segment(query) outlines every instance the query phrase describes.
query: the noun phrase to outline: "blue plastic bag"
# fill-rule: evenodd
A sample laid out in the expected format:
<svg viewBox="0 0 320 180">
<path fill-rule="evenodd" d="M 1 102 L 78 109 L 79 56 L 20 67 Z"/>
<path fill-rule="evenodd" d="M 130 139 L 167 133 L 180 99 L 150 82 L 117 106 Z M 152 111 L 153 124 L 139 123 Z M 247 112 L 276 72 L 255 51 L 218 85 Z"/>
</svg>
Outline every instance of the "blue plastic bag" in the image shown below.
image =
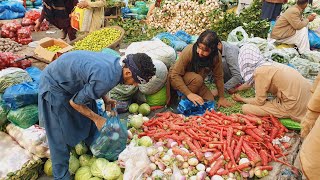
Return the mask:
<svg viewBox="0 0 320 180">
<path fill-rule="evenodd" d="M 165 33 L 160 33 L 155 36 L 155 38 L 157 38 L 164 42 L 167 42 L 169 46 L 171 46 L 173 48 L 177 51 L 182 51 L 187 45 L 187 43 L 181 40 L 177 37 L 167 32 L 163 32 Z"/>
<path fill-rule="evenodd" d="M 3 20 L 14 19 L 24 17 L 26 10 L 22 4 L 21 2 L 15 1 L 0 1 L 0 19 Z"/>
<path fill-rule="evenodd" d="M 177 37 L 188 44 L 190 44 L 192 40 L 192 36 L 190 35 L 184 31 L 182 30 L 180 30 L 176 32 L 175 35 Z"/>
<path fill-rule="evenodd" d="M 33 67 L 28 67 L 26 70 L 28 74 L 29 74 L 33 81 L 34 82 L 39 83 L 40 81 L 40 77 L 42 72 L 39 68 L 35 67 L 31 66 Z"/>
<path fill-rule="evenodd" d="M 215 110 L 215 101 L 208 101 L 203 104 L 205 105 L 199 105 L 197 106 L 193 104 L 190 100 L 186 99 L 183 99 L 179 101 L 178 108 L 177 108 L 179 112 L 180 113 L 186 116 L 195 115 L 203 115 L 208 108 L 209 111 L 214 110 Z"/>
<path fill-rule="evenodd" d="M 36 104 L 37 104 L 38 100 L 38 84 L 34 82 L 27 82 L 19 84 L 10 87 L 6 89 L 4 94 L 3 95 L 3 99 L 8 106 L 12 109 L 15 110 L 21 107 L 23 107 L 27 105 Z"/>
<path fill-rule="evenodd" d="M 125 149 L 127 141 L 128 136 L 127 127 L 127 121 L 120 121 L 119 116 L 112 116 L 104 115 L 106 118 L 106 122 L 102 128 L 100 132 L 99 130 L 95 136 L 96 137 L 92 144 L 91 143 L 90 149 L 93 155 L 100 158 L 104 158 L 110 161 L 114 161 L 118 159 L 119 154 Z"/>
<path fill-rule="evenodd" d="M 313 31 L 312 30 L 308 30 L 308 34 L 310 46 L 312 48 L 320 49 L 320 37 Z"/>
</svg>

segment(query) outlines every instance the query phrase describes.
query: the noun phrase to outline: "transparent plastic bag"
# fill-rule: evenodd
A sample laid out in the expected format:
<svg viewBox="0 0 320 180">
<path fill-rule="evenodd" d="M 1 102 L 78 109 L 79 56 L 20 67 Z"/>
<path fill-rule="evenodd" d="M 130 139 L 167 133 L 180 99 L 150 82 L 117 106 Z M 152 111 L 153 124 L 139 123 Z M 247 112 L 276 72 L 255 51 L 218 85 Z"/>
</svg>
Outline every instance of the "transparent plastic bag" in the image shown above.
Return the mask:
<svg viewBox="0 0 320 180">
<path fill-rule="evenodd" d="M 123 152 L 120 153 L 118 161 L 120 164 L 124 165 L 125 169 L 124 176 L 123 176 L 125 180 L 132 180 L 141 179 L 143 174 L 148 168 L 150 163 L 151 163 L 148 157 L 147 152 L 147 148 L 143 146 L 136 146 L 135 142 L 133 140 L 126 148 Z"/>
<path fill-rule="evenodd" d="M 92 153 L 94 156 L 104 158 L 108 160 L 113 161 L 117 160 L 120 153 L 125 149 L 128 136 L 127 127 L 127 122 L 125 121 L 121 122 L 118 116 L 119 115 L 113 116 L 105 115 L 106 119 L 106 122 L 100 131 L 96 135 L 96 137 L 92 144 L 91 143 L 90 149 Z"/>
<path fill-rule="evenodd" d="M 244 30 L 242 26 L 240 26 L 236 28 L 230 32 L 228 36 L 227 41 L 228 42 L 235 45 L 240 46 L 245 42 L 247 41 L 249 37 L 245 30 Z"/>
<path fill-rule="evenodd" d="M 12 123 L 24 129 L 28 128 L 38 122 L 38 106 L 36 105 L 29 105 L 16 110 L 10 110 L 7 116 L 8 120 Z"/>
<path fill-rule="evenodd" d="M 281 50 L 283 49 L 274 49 L 274 50 L 266 52 L 264 55 L 266 58 L 271 59 L 274 61 L 279 63 L 286 64 L 289 62 L 290 58 L 290 56 L 286 53 Z"/>
</svg>

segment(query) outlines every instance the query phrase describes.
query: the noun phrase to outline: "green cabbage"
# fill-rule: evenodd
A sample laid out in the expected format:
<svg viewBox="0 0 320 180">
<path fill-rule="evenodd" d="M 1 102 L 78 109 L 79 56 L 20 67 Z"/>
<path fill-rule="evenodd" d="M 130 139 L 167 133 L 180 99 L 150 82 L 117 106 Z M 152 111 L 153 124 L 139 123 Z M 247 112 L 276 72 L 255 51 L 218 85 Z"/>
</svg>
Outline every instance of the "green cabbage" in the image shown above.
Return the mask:
<svg viewBox="0 0 320 180">
<path fill-rule="evenodd" d="M 89 159 L 88 166 L 90 166 L 91 167 L 94 162 L 95 162 L 97 158 L 93 156 L 90 160 Z"/>
<path fill-rule="evenodd" d="M 130 125 L 135 128 L 138 129 L 142 126 L 143 122 L 143 117 L 139 115 L 133 115 L 130 120 Z"/>
<path fill-rule="evenodd" d="M 44 171 L 47 176 L 52 176 L 53 175 L 52 170 L 52 164 L 51 159 L 48 159 L 45 164 L 44 167 Z"/>
<path fill-rule="evenodd" d="M 89 179 L 87 180 L 103 180 L 101 178 L 97 177 L 93 177 Z"/>
<path fill-rule="evenodd" d="M 77 171 L 75 175 L 75 180 L 87 180 L 92 177 L 91 171 L 90 168 L 91 167 L 85 166 L 81 167 L 77 170 Z"/>
<path fill-rule="evenodd" d="M 81 142 L 75 146 L 75 150 L 78 155 L 82 155 L 86 153 L 88 150 L 87 146 L 82 142 Z"/>
<path fill-rule="evenodd" d="M 91 166 L 89 165 L 91 157 L 91 156 L 87 154 L 84 154 L 79 157 L 80 165 L 81 166 Z"/>
<path fill-rule="evenodd" d="M 108 163 L 109 165 L 109 161 L 105 160 L 107 159 L 102 158 L 98 158 L 98 160 L 97 158 L 91 166 L 91 171 L 92 175 L 100 178 L 103 178 L 103 173 L 105 170 Z"/>
<path fill-rule="evenodd" d="M 134 103 L 130 105 L 129 108 L 129 112 L 133 114 L 137 113 L 138 111 L 139 105 L 136 103 Z"/>
<path fill-rule="evenodd" d="M 150 111 L 150 106 L 146 103 L 144 103 L 140 105 L 138 110 L 140 114 L 143 114 L 141 115 L 145 116 L 149 115 L 151 110 Z"/>
<path fill-rule="evenodd" d="M 148 147 L 152 145 L 153 143 L 152 139 L 148 136 L 144 136 L 142 137 L 138 140 L 138 144 L 139 146 L 143 146 Z"/>
<path fill-rule="evenodd" d="M 79 169 L 80 165 L 80 163 L 78 159 L 74 156 L 70 156 L 69 163 L 69 170 L 70 174 L 75 174 L 78 169 Z"/>
<path fill-rule="evenodd" d="M 103 178 L 107 180 L 117 180 L 118 178 L 121 174 L 121 170 L 119 166 L 115 163 L 113 162 L 111 162 L 107 164 L 104 171 L 103 172 Z"/>
</svg>

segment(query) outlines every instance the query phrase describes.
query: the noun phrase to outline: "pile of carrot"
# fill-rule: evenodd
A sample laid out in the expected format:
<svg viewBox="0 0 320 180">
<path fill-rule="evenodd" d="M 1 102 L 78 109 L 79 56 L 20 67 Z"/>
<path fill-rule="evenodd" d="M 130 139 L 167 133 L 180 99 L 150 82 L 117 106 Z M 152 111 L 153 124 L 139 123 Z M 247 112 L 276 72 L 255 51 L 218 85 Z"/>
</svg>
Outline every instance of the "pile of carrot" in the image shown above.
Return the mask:
<svg viewBox="0 0 320 180">
<path fill-rule="evenodd" d="M 268 117 L 259 117 L 251 115 L 235 114 L 228 116 L 220 112 L 211 111 L 207 111 L 201 116 L 194 116 L 188 117 L 170 112 L 159 113 L 154 117 L 143 124 L 143 132 L 138 136 L 149 136 L 155 141 L 165 141 L 170 138 L 175 141 L 180 145 L 185 145 L 198 159 L 208 165 L 212 164 L 209 174 L 211 176 L 215 174 L 224 175 L 231 172 L 240 171 L 249 167 L 254 167 L 259 166 L 261 169 L 272 170 L 272 166 L 268 166 L 268 162 L 275 161 L 280 162 L 293 168 L 291 165 L 284 161 L 277 159 L 288 155 L 282 152 L 291 146 L 287 143 L 283 143 L 280 145 L 273 145 L 272 140 L 276 138 L 281 138 L 289 130 L 281 124 L 278 119 L 272 116 Z M 250 162 L 239 165 L 240 155 L 244 154 L 249 158 Z M 209 161 L 203 157 L 205 152 L 210 152 L 215 153 Z M 173 148 L 174 153 L 186 155 L 183 151 L 179 152 L 179 148 Z M 224 171 L 217 171 L 223 167 Z"/>
</svg>

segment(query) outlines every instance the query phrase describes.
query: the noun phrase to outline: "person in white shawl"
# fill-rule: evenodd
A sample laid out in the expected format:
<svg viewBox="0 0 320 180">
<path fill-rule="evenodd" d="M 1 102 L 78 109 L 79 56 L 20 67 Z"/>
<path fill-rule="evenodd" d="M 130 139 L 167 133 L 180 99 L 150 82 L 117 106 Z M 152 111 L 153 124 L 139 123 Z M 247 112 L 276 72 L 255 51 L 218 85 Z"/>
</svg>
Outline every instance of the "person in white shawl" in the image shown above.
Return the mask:
<svg viewBox="0 0 320 180">
<path fill-rule="evenodd" d="M 240 48 L 238 61 L 241 75 L 246 83 L 254 86 L 256 94 L 254 98 L 244 98 L 237 94 L 233 95 L 233 100 L 245 103 L 242 107 L 243 114 L 251 114 L 259 116 L 267 116 L 272 115 L 279 118 L 290 118 L 299 122 L 302 120 L 307 111 L 307 104 L 311 95 L 310 91 L 311 85 L 308 80 L 303 77 L 298 71 L 286 65 L 275 62 L 269 59 L 264 58 L 257 46 L 253 44 L 247 44 Z M 273 98 L 268 98 L 268 94 L 272 94 Z"/>
</svg>

